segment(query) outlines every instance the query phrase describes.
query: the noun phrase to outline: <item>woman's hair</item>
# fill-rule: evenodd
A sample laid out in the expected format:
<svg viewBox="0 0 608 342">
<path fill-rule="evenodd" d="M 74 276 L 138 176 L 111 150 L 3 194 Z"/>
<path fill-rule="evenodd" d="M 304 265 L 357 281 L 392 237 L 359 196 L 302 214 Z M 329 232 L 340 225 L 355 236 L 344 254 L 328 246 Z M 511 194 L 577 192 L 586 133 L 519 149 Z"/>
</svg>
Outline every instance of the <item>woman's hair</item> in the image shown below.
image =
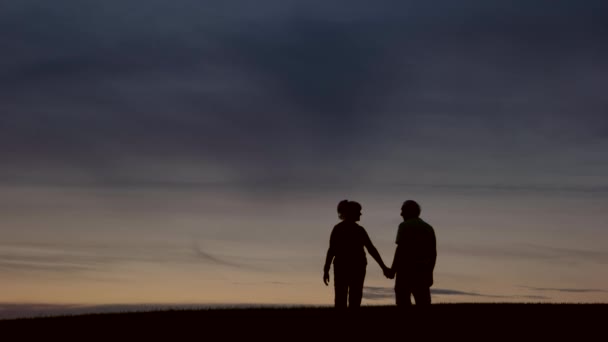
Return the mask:
<svg viewBox="0 0 608 342">
<path fill-rule="evenodd" d="M 337 207 L 337 211 L 341 219 L 344 219 L 354 213 L 357 213 L 361 211 L 362 207 L 359 203 L 354 201 L 353 201 L 344 200 L 340 201 Z"/>
<path fill-rule="evenodd" d="M 348 200 L 343 200 L 341 201 L 340 201 L 337 207 L 337 211 L 339 215 L 340 218 L 343 219 L 345 218 L 348 210 L 349 202 Z"/>
</svg>

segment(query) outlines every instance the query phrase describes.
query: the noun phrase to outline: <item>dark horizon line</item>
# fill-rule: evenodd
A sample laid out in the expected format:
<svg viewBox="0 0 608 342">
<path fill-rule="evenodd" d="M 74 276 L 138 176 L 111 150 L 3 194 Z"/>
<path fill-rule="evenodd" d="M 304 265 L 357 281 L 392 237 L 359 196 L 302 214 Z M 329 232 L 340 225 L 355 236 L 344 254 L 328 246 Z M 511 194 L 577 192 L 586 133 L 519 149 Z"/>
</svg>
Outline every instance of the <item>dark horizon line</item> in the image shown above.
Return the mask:
<svg viewBox="0 0 608 342">
<path fill-rule="evenodd" d="M 81 306 L 75 305 L 47 304 L 46 310 L 4 310 L 0 310 L 0 321 L 26 319 L 92 315 L 107 314 L 129 314 L 180 311 L 187 311 L 260 310 L 307 310 L 311 309 L 334 310 L 333 305 L 329 304 L 214 304 L 207 305 L 199 304 L 156 304 L 130 305 L 124 304 Z M 444 302 L 433 303 L 433 306 L 543 306 L 558 306 L 562 307 L 575 306 L 608 306 L 608 302 L 581 302 L 575 303 L 559 302 Z M 383 308 L 396 307 L 395 304 L 372 305 L 364 304 L 362 308 Z M 12 304 L 18 308 L 28 305 Z M 0 303 L 0 309 L 5 304 Z"/>
</svg>

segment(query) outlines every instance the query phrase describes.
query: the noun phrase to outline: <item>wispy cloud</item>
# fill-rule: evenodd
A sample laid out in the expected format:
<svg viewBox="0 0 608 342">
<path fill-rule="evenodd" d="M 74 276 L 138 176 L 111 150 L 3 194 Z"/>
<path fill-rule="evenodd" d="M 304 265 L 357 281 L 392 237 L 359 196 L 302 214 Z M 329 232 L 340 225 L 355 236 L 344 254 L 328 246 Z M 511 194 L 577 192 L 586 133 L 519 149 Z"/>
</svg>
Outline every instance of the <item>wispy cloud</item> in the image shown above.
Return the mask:
<svg viewBox="0 0 608 342">
<path fill-rule="evenodd" d="M 555 262 L 578 263 L 590 262 L 602 264 L 608 264 L 608 252 L 601 250 L 595 250 L 572 248 L 556 247 L 533 244 L 512 244 L 508 246 L 500 245 L 489 246 L 491 245 L 449 245 L 444 247 L 444 252 L 469 256 L 480 257 L 500 258 L 531 259 L 535 259 Z"/>
<path fill-rule="evenodd" d="M 198 243 L 193 243 L 192 248 L 196 257 L 205 262 L 216 265 L 229 267 L 241 269 L 256 270 L 262 270 L 262 268 L 258 266 L 248 263 L 239 262 L 228 260 L 224 257 L 221 257 L 210 253 L 203 250 Z"/>
<path fill-rule="evenodd" d="M 373 300 L 392 299 L 395 297 L 393 288 L 383 287 L 364 287 L 363 292 L 363 298 Z"/>
<path fill-rule="evenodd" d="M 588 288 L 551 288 L 537 287 L 525 286 L 521 286 L 519 287 L 529 289 L 534 291 L 549 292 L 555 292 L 576 293 L 607 293 L 608 291 L 608 290 Z"/>
<path fill-rule="evenodd" d="M 2 272 L 21 273 L 37 273 L 41 272 L 60 273 L 65 273 L 86 272 L 100 270 L 122 259 L 110 254 L 98 254 L 94 251 L 76 250 L 57 245 L 58 246 L 42 246 L 34 244 L 26 245 L 4 245 L 0 246 L 0 269 Z"/>
<path fill-rule="evenodd" d="M 232 284 L 237 285 L 258 286 L 256 285 L 265 284 L 281 286 L 292 285 L 294 284 L 289 282 L 275 281 L 261 281 L 259 282 L 232 282 Z"/>
<path fill-rule="evenodd" d="M 168 246 L 164 245 L 144 246 L 135 243 L 131 245 L 118 243 L 114 245 L 105 244 L 77 243 L 39 243 L 33 242 L 28 243 L 0 244 L 0 273 L 4 272 L 23 275 L 42 274 L 86 274 L 110 271 L 115 266 L 131 262 L 148 263 L 188 262 L 186 246 Z"/>
<path fill-rule="evenodd" d="M 363 297 L 370 300 L 391 299 L 395 297 L 394 288 L 384 287 L 364 287 Z M 507 296 L 485 295 L 480 293 L 463 291 L 448 289 L 431 289 L 431 293 L 437 295 L 459 295 L 479 297 L 496 298 L 507 298 Z"/>
<path fill-rule="evenodd" d="M 476 292 L 455 290 L 453 289 L 438 289 L 432 288 L 430 292 L 434 295 L 455 296 L 466 296 L 482 298 L 507 299 L 509 298 L 514 299 L 518 298 L 535 299 L 550 299 L 549 297 L 543 296 L 517 295 L 492 295 Z M 387 287 L 364 287 L 363 297 L 370 300 L 395 299 L 394 289 Z"/>
<path fill-rule="evenodd" d="M 510 296 L 494 295 L 489 295 L 476 292 L 470 292 L 448 289 L 431 289 L 431 293 L 433 294 L 442 295 L 460 295 L 477 297 L 496 298 L 507 298 Z"/>
</svg>

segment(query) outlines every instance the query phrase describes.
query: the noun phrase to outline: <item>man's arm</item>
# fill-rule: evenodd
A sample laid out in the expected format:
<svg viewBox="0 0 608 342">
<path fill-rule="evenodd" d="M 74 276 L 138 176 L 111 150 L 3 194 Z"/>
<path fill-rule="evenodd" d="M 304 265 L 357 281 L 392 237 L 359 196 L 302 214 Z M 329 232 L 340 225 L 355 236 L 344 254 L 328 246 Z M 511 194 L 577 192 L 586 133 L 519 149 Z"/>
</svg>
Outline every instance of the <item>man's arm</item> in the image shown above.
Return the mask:
<svg viewBox="0 0 608 342">
<path fill-rule="evenodd" d="M 391 268 L 393 272 L 397 272 L 396 271 L 398 268 L 399 267 L 398 262 L 401 258 L 402 250 L 404 248 L 398 245 L 397 245 L 394 256 Z"/>
<path fill-rule="evenodd" d="M 436 242 L 436 237 L 434 231 L 435 230 L 431 230 L 432 236 L 432 255 L 431 253 L 432 258 L 431 262 L 432 262 L 431 266 L 431 270 L 434 270 L 434 268 L 436 264 L 437 255 Z"/>
<path fill-rule="evenodd" d="M 400 224 L 398 228 L 398 230 L 395 242 L 397 245 L 391 267 L 392 274 L 393 278 L 398 269 L 400 265 L 399 264 L 402 259 L 402 255 L 404 251 L 404 247 L 401 244 L 403 237 L 404 232 L 402 226 L 404 224 Z"/>
</svg>

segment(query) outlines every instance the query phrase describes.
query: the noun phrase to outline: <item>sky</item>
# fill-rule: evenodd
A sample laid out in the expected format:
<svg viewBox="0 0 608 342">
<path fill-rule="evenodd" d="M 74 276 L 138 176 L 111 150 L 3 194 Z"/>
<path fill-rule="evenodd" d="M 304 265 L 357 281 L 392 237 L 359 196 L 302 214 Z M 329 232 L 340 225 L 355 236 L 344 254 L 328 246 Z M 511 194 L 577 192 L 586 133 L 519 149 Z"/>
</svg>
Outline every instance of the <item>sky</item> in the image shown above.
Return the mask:
<svg viewBox="0 0 608 342">
<path fill-rule="evenodd" d="M 0 304 L 0 312 L 19 305 L 212 304 L 281 304 L 332 305 L 334 288 L 322 284 L 322 269 L 331 229 L 337 223 L 336 206 L 341 199 L 357 200 L 364 207 L 361 221 L 387 264 L 392 261 L 401 202 L 412 198 L 422 205 L 422 217 L 434 227 L 438 243 L 433 302 L 608 302 L 608 157 L 608 45 L 608 4 L 604 1 L 511 1 L 507 2 L 428 0 L 326 2 L 315 0 L 217 0 L 195 1 L 3 0 L 0 4 Z M 393 304 L 393 282 L 385 278 L 370 257 L 363 305 Z"/>
</svg>

